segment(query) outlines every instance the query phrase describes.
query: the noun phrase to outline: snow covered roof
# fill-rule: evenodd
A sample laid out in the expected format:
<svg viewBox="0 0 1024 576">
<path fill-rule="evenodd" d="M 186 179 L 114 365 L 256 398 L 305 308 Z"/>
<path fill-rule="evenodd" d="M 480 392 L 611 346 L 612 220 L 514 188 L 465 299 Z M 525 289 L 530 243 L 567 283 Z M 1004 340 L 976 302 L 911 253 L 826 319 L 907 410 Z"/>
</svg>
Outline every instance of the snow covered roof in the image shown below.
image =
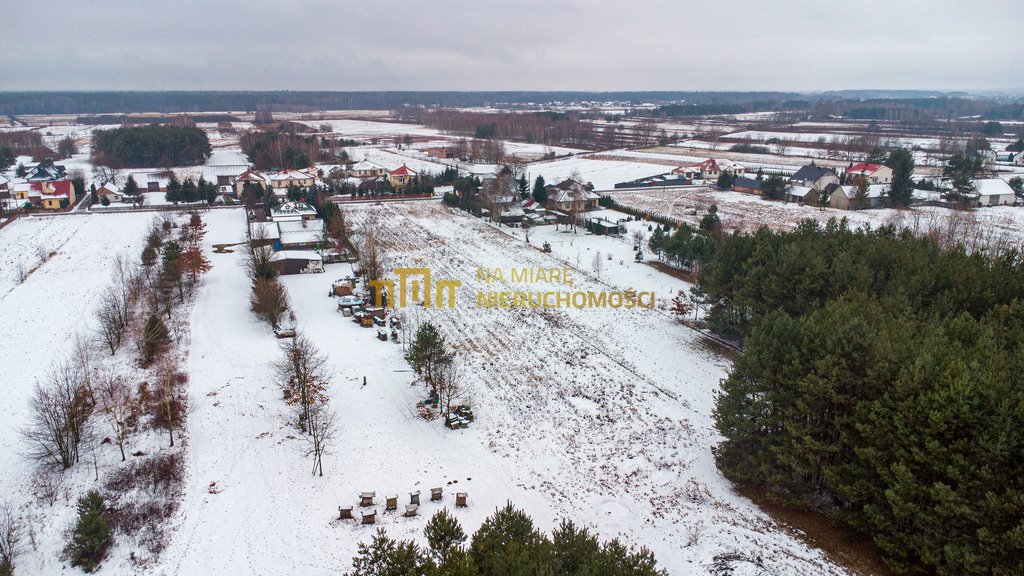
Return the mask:
<svg viewBox="0 0 1024 576">
<path fill-rule="evenodd" d="M 267 176 L 255 170 L 250 169 L 239 175 L 236 181 L 251 182 L 256 182 L 262 184 L 268 183 L 269 179 Z"/>
<path fill-rule="evenodd" d="M 356 171 L 364 171 L 381 170 L 385 170 L 383 167 L 367 160 L 364 160 L 352 166 L 351 170 Z"/>
<path fill-rule="evenodd" d="M 98 188 L 96 192 L 101 193 L 105 191 L 108 193 L 117 194 L 121 194 L 121 187 L 116 184 L 112 182 L 107 182 Z"/>
<path fill-rule="evenodd" d="M 974 181 L 975 189 L 978 194 L 982 196 L 996 196 L 1009 195 L 1011 196 L 1015 194 L 1013 190 L 1005 180 L 998 178 L 980 179 Z"/>
<path fill-rule="evenodd" d="M 280 231 L 277 222 L 252 222 L 249 227 L 251 236 L 255 238 L 259 236 L 259 232 L 262 228 L 263 234 L 263 238 L 271 240 L 276 240 L 280 238 Z"/>
<path fill-rule="evenodd" d="M 274 181 L 293 180 L 291 179 L 302 180 L 312 178 L 312 176 L 300 170 L 288 170 L 286 171 L 281 171 L 270 175 L 270 180 Z"/>
<path fill-rule="evenodd" d="M 886 184 L 874 184 L 868 186 L 865 192 L 866 197 L 870 199 L 877 198 L 882 198 L 887 196 L 889 191 L 890 185 Z M 837 186 L 837 188 L 846 196 L 847 199 L 856 199 L 858 192 L 858 187 L 854 185 Z"/>
<path fill-rule="evenodd" d="M 307 204 L 300 202 L 286 202 L 272 209 L 272 219 L 277 219 L 283 217 L 298 217 L 316 215 L 316 210 Z"/>
<path fill-rule="evenodd" d="M 318 252 L 311 250 L 284 250 L 277 252 L 277 260 L 309 260 L 322 261 L 322 257 Z"/>
</svg>

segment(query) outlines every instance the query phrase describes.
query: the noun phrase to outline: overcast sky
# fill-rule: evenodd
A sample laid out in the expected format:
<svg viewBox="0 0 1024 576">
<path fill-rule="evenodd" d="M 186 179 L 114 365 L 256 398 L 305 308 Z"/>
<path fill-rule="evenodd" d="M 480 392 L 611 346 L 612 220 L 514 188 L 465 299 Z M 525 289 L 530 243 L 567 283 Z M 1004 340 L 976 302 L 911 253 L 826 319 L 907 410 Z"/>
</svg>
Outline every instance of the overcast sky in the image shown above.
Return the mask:
<svg viewBox="0 0 1024 576">
<path fill-rule="evenodd" d="M 556 0 L 361 0 L 48 0 L 42 3 L 16 2 L 7 7 L 0 35 L 0 90 L 206 89 L 219 90 L 742 90 L 925 89 L 1024 90 L 1024 3 L 1020 0 L 869 0 L 865 1 L 801 0 L 613 0 L 564 1 Z"/>
</svg>

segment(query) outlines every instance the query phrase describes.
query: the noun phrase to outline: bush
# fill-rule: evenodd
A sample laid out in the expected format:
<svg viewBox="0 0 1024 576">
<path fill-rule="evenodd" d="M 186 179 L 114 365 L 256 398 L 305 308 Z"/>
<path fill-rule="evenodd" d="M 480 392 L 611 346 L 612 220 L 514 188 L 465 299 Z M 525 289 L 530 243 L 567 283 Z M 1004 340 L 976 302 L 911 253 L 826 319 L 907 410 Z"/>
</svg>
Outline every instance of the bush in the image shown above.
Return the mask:
<svg viewBox="0 0 1024 576">
<path fill-rule="evenodd" d="M 105 558 L 112 541 L 113 532 L 106 514 L 104 498 L 97 490 L 90 490 L 87 494 L 79 499 L 77 504 L 78 518 L 69 547 L 72 565 L 81 567 L 86 572 L 92 572 L 96 570 Z"/>
</svg>

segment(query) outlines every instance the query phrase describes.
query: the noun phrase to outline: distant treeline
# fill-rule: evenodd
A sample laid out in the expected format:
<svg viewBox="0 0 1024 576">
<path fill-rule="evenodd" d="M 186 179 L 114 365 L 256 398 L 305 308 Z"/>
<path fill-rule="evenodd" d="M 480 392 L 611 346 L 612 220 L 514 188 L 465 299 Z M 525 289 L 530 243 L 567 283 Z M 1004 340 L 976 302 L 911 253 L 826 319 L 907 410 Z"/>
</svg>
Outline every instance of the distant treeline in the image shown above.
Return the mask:
<svg viewBox="0 0 1024 576">
<path fill-rule="evenodd" d="M 200 128 L 166 125 L 147 125 L 96 131 L 93 136 L 93 163 L 121 168 L 189 166 L 203 164 L 211 153 L 211 146 L 205 132 Z"/>
<path fill-rule="evenodd" d="M 135 116 L 115 114 L 104 114 L 100 115 L 78 116 L 75 123 L 85 125 L 107 125 L 126 124 L 130 125 L 147 124 L 157 124 L 170 123 L 174 121 L 174 117 L 168 117 L 164 116 L 154 117 Z M 202 114 L 190 116 L 193 122 L 200 123 L 241 122 L 242 120 L 236 116 L 225 114 Z"/>
<path fill-rule="evenodd" d="M 558 113 L 554 112 L 504 113 L 473 112 L 447 109 L 428 109 L 408 106 L 399 112 L 399 117 L 436 128 L 447 133 L 483 138 L 531 142 L 552 145 L 561 144 L 588 145 L 594 142 L 593 124 L 581 120 L 579 112 Z"/>
<path fill-rule="evenodd" d="M 406 105 L 419 106 L 465 107 L 490 105 L 588 101 L 603 102 L 661 103 L 683 101 L 695 103 L 748 101 L 758 99 L 782 99 L 798 97 L 796 93 L 636 91 L 598 92 L 568 91 L 438 92 L 401 91 L 336 92 L 330 91 L 208 91 L 124 92 L 109 91 L 105 92 L 0 92 L 0 114 L 98 114 L 156 112 L 166 113 L 224 111 L 247 111 L 304 112 L 346 109 L 395 109 Z"/>
</svg>

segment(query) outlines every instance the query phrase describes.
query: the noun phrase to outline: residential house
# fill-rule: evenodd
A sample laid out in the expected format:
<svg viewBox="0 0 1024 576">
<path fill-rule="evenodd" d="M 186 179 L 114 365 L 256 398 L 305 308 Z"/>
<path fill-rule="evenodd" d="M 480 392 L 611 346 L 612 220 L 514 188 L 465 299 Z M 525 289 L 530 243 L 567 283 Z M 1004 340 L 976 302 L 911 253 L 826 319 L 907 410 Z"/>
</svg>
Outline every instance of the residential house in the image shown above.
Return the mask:
<svg viewBox="0 0 1024 576">
<path fill-rule="evenodd" d="M 121 187 L 112 182 L 108 182 L 97 188 L 96 193 L 98 199 L 106 198 L 109 203 L 120 202 L 123 200 L 123 195 Z"/>
<path fill-rule="evenodd" d="M 789 178 L 789 182 L 794 185 L 809 187 L 819 191 L 823 190 L 830 184 L 840 184 L 839 176 L 832 169 L 817 166 L 813 163 L 802 167 L 794 174 Z"/>
<path fill-rule="evenodd" d="M 860 188 L 856 185 L 831 185 L 825 189 L 829 194 L 829 206 L 833 208 L 851 210 L 882 207 L 886 203 L 890 186 L 886 184 L 874 184 L 866 187 L 862 194 Z"/>
<path fill-rule="evenodd" d="M 726 173 L 732 176 L 737 177 L 745 176 L 746 172 L 744 167 L 737 163 L 727 159 L 718 159 L 710 158 L 697 164 L 677 168 L 672 171 L 673 174 L 679 174 L 690 180 L 696 179 L 711 180 L 716 180 L 722 173 Z"/>
<path fill-rule="evenodd" d="M 325 227 L 323 220 L 317 219 L 272 222 L 277 225 L 279 242 L 276 249 L 283 250 L 313 249 L 319 247 L 323 243 Z"/>
<path fill-rule="evenodd" d="M 1024 166 L 1024 151 L 1019 151 L 1021 152 L 1016 152 L 1012 158 L 1011 162 L 1015 165 L 1020 166 Z"/>
<path fill-rule="evenodd" d="M 762 181 L 745 177 L 737 177 L 732 184 L 732 190 L 736 192 L 761 195 L 761 185 Z"/>
<path fill-rule="evenodd" d="M 253 248 L 268 246 L 275 248 L 279 245 L 280 239 L 280 230 L 277 222 L 253 222 L 249 224 L 250 243 Z"/>
<path fill-rule="evenodd" d="M 566 179 L 558 184 L 546 186 L 546 190 L 548 194 L 547 209 L 569 213 L 575 213 L 598 208 L 599 195 L 589 190 L 582 184 L 572 179 Z"/>
<path fill-rule="evenodd" d="M 247 183 L 253 186 L 258 185 L 266 188 L 270 186 L 270 181 L 269 177 L 256 170 L 249 169 L 238 176 L 235 180 L 235 192 L 237 196 L 241 196 L 245 185 Z"/>
<path fill-rule="evenodd" d="M 846 169 L 847 183 L 852 183 L 852 178 L 856 176 L 863 177 L 869 185 L 876 184 L 887 184 L 892 182 L 893 172 L 891 168 L 882 164 L 877 164 L 861 162 Z"/>
<path fill-rule="evenodd" d="M 306 171 L 296 170 L 284 170 L 269 175 L 270 186 L 275 189 L 282 190 L 295 186 L 302 188 L 309 188 L 315 185 L 315 176 Z"/>
<path fill-rule="evenodd" d="M 389 173 L 388 178 L 394 188 L 401 188 L 406 186 L 420 175 L 415 171 L 403 164 L 400 168 L 394 170 Z"/>
<path fill-rule="evenodd" d="M 61 180 L 57 181 L 39 181 L 16 183 L 13 190 L 14 199 L 22 205 L 26 202 L 36 207 L 51 210 L 56 210 L 75 205 L 76 196 L 74 188 L 70 180 Z"/>
<path fill-rule="evenodd" d="M 166 192 L 168 184 L 173 173 L 168 171 L 161 171 L 159 172 L 131 172 L 129 175 L 136 183 L 141 192 Z"/>
<path fill-rule="evenodd" d="M 55 165 L 52 160 L 47 159 L 40 162 L 35 166 L 27 170 L 25 179 L 30 182 L 52 181 L 61 180 L 66 178 L 66 168 L 62 165 Z"/>
<path fill-rule="evenodd" d="M 246 156 L 240 152 L 219 151 L 213 153 L 207 161 L 202 170 L 202 176 L 206 181 L 217 184 L 219 193 L 233 194 L 235 190 L 235 184 L 238 177 L 249 171 L 249 162 Z"/>
<path fill-rule="evenodd" d="M 349 168 L 349 175 L 356 178 L 370 178 L 385 177 L 388 175 L 388 171 L 383 167 L 366 160 L 363 160 Z"/>
<path fill-rule="evenodd" d="M 313 207 L 301 202 L 286 202 L 271 209 L 271 220 L 275 222 L 310 220 L 316 219 L 317 213 Z"/>
<path fill-rule="evenodd" d="M 998 178 L 980 179 L 974 181 L 975 190 L 978 195 L 978 206 L 986 206 L 1012 205 L 1015 200 L 1015 194 L 1013 190 L 1005 180 Z"/>
</svg>

